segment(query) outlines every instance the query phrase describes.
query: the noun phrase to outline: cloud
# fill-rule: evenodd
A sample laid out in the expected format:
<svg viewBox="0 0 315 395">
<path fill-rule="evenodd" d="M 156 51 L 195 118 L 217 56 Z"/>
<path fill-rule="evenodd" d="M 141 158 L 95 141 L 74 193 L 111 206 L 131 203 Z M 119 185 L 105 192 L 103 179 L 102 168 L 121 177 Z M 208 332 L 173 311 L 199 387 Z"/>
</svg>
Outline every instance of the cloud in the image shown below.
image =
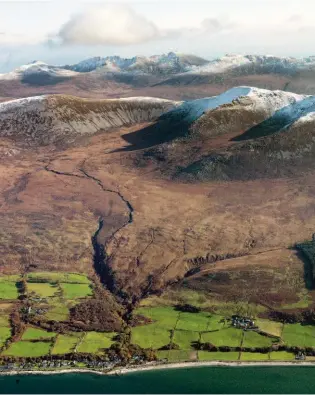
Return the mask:
<svg viewBox="0 0 315 395">
<path fill-rule="evenodd" d="M 119 46 L 137 44 L 159 39 L 173 39 L 192 36 L 203 33 L 212 34 L 231 29 L 234 25 L 216 18 L 207 18 L 202 21 L 200 26 L 165 29 L 161 29 L 153 22 L 135 12 L 133 9 L 125 5 L 108 5 L 95 8 L 91 8 L 84 12 L 73 16 L 62 26 L 57 35 L 48 37 L 47 44 L 51 47 L 62 44 L 69 45 L 114 45 Z"/>
<path fill-rule="evenodd" d="M 127 45 L 140 43 L 152 40 L 161 37 L 161 32 L 155 24 L 144 17 L 138 14 L 129 7 L 121 5 L 111 5 L 90 9 L 86 12 L 75 15 L 61 28 L 57 36 L 63 44 L 96 45 Z"/>
</svg>

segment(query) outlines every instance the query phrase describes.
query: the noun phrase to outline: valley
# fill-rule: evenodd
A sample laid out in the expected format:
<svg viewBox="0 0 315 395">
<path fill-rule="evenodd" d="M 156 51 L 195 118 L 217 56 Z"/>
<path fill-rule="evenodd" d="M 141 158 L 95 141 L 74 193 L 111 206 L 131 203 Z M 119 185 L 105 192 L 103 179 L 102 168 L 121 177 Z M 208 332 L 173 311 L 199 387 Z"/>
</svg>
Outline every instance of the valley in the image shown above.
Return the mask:
<svg viewBox="0 0 315 395">
<path fill-rule="evenodd" d="M 295 361 L 300 352 L 308 362 L 315 356 L 313 248 L 312 236 L 315 228 L 314 183 L 314 97 L 290 92 L 239 86 L 216 97 L 185 101 L 178 100 L 175 93 L 171 100 L 149 97 L 91 100 L 65 95 L 48 95 L 0 103 L 0 184 L 1 255 L 0 260 L 0 358 L 2 365 L 43 370 L 74 367 L 107 370 L 123 365 L 138 364 L 150 361 Z M 234 315 L 255 321 L 255 328 L 234 327 Z"/>
</svg>

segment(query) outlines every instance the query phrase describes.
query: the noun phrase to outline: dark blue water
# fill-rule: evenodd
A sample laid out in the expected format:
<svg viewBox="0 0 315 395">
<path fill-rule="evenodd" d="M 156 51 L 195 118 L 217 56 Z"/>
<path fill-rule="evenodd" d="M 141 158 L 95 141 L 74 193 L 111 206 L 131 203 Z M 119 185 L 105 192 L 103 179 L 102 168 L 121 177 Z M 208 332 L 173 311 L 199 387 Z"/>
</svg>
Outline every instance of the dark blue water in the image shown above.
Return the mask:
<svg viewBox="0 0 315 395">
<path fill-rule="evenodd" d="M 68 374 L 60 375 L 0 376 L 0 393 L 32 393 L 36 394 L 43 393 L 47 394 L 52 393 L 85 393 L 89 394 L 98 393 L 112 394 L 123 393 L 183 393 L 187 394 L 198 393 L 231 393 L 238 394 L 243 393 L 247 394 L 254 393 L 258 394 L 265 393 L 285 393 L 289 394 L 300 393 L 306 394 L 315 393 L 315 367 L 301 367 L 201 367 L 150 371 L 138 373 L 132 373 L 120 376 L 102 376 L 90 374 Z"/>
</svg>

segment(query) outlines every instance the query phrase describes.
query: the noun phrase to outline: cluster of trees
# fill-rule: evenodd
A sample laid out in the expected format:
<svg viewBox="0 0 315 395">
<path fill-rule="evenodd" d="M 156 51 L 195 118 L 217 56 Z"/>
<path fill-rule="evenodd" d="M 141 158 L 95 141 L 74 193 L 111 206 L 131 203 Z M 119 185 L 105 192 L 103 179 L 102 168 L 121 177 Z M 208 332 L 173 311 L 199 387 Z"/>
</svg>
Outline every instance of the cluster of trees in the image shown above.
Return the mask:
<svg viewBox="0 0 315 395">
<path fill-rule="evenodd" d="M 83 322 L 86 330 L 95 330 L 110 331 L 116 332 L 121 330 L 122 324 L 122 318 L 117 312 L 113 305 L 105 300 L 91 299 L 77 305 L 70 310 L 70 316 L 72 322 Z"/>
<path fill-rule="evenodd" d="M 310 309 L 308 310 L 293 312 L 289 312 L 291 313 L 280 311 L 271 311 L 269 314 L 269 319 L 285 323 L 299 323 L 311 325 L 315 325 L 315 309 Z"/>
<path fill-rule="evenodd" d="M 150 323 L 152 323 L 152 319 L 149 318 L 145 316 L 138 314 L 134 314 L 129 321 L 129 325 L 132 327 L 149 324 Z"/>
<path fill-rule="evenodd" d="M 170 342 L 170 343 L 160 348 L 159 350 L 180 350 L 180 346 L 177 344 L 173 342 Z"/>
<path fill-rule="evenodd" d="M 14 342 L 20 340 L 21 337 L 24 331 L 26 326 L 24 321 L 23 321 L 19 310 L 19 306 L 16 306 L 12 311 L 10 317 L 11 331 L 11 335 L 10 342 Z"/>
<path fill-rule="evenodd" d="M 177 304 L 175 307 L 175 308 L 177 311 L 193 313 L 198 313 L 202 310 L 201 309 L 195 306 L 185 303 L 187 304 Z"/>
<path fill-rule="evenodd" d="M 315 356 L 315 348 L 309 347 L 294 347 L 288 346 L 281 344 L 274 344 L 268 347 L 238 347 L 220 346 L 218 347 L 208 342 L 204 343 L 198 342 L 194 342 L 193 347 L 198 350 L 202 350 L 212 352 L 218 352 L 216 351 L 225 352 L 229 352 L 234 351 L 238 352 L 242 351 L 243 352 L 264 353 L 268 353 L 274 351 L 285 351 L 295 353 L 302 352 L 310 356 Z"/>
<path fill-rule="evenodd" d="M 131 343 L 131 331 L 130 327 L 126 326 L 123 331 L 120 332 L 115 338 L 115 343 L 111 345 L 110 349 L 106 353 L 112 358 L 115 356 L 120 359 L 123 363 L 127 363 L 136 358 L 139 361 L 153 361 L 157 359 L 156 353 L 152 348 L 144 349 L 137 345 Z"/>
<path fill-rule="evenodd" d="M 27 283 L 24 277 L 18 282 L 16 284 L 19 294 L 19 298 L 20 300 L 24 300 L 26 298 L 27 290 Z"/>
</svg>

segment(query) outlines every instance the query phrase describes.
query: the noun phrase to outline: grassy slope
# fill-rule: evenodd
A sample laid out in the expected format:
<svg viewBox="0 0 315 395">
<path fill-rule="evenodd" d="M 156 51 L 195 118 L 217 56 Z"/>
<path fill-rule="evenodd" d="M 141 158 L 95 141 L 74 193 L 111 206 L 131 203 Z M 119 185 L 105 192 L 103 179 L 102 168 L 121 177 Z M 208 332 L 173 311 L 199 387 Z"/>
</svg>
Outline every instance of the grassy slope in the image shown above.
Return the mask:
<svg viewBox="0 0 315 395">
<path fill-rule="evenodd" d="M 84 334 L 78 333 L 74 333 L 70 335 L 58 335 L 52 351 L 51 354 L 56 355 L 54 354 L 58 354 L 60 355 L 72 352 L 77 344 L 78 344 L 80 337 Z"/>
<path fill-rule="evenodd" d="M 50 339 L 56 336 L 57 334 L 54 332 L 50 332 L 40 329 L 29 327 L 29 329 L 28 327 L 24 333 L 23 332 L 22 340 L 33 340 L 46 339 Z"/>
<path fill-rule="evenodd" d="M 9 348 L 9 349 L 4 352 L 3 351 L 3 355 L 7 355 L 19 357 L 38 357 L 43 356 L 48 354 L 51 346 L 52 345 L 48 342 L 36 342 L 36 343 L 28 341 L 18 341 L 20 342 L 12 343 Z"/>
<path fill-rule="evenodd" d="M 112 340 L 115 335 L 115 333 L 105 333 L 91 332 L 87 332 L 82 341 L 78 347 L 77 351 L 79 352 L 86 353 L 96 353 L 102 350 L 102 349 L 109 348 L 113 342 L 113 340 Z"/>
</svg>

